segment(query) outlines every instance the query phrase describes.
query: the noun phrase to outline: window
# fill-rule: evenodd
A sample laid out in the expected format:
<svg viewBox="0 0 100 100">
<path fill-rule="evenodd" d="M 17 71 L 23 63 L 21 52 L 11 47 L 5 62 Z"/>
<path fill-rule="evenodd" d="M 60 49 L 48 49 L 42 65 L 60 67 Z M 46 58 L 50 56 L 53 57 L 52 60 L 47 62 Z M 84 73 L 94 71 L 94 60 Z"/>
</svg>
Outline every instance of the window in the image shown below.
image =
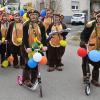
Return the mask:
<svg viewBox="0 0 100 100">
<path fill-rule="evenodd" d="M 72 10 L 79 10 L 79 1 L 73 0 L 72 0 L 71 5 Z"/>
<path fill-rule="evenodd" d="M 53 10 L 55 9 L 56 1 L 52 0 L 54 1 L 51 1 L 50 5 Z"/>
<path fill-rule="evenodd" d="M 79 9 L 77 5 L 76 8 L 77 9 Z"/>
<path fill-rule="evenodd" d="M 77 17 L 81 17 L 83 15 L 81 14 L 75 14 L 72 16 Z"/>
<path fill-rule="evenodd" d="M 45 8 L 44 3 L 43 1 L 41 4 L 40 2 L 40 10 L 44 9 Z"/>
<path fill-rule="evenodd" d="M 75 9 L 75 6 L 72 6 L 72 9 Z"/>
</svg>

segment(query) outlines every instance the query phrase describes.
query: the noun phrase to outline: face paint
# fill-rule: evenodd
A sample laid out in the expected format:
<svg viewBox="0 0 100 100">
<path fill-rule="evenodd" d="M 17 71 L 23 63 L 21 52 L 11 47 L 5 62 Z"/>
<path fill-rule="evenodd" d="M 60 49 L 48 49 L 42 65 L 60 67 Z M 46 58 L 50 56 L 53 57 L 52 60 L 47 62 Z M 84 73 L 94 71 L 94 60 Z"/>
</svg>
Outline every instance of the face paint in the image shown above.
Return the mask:
<svg viewBox="0 0 100 100">
<path fill-rule="evenodd" d="M 54 23 L 60 23 L 60 19 L 59 16 L 55 16 L 54 14 Z"/>
<path fill-rule="evenodd" d="M 15 14 L 14 17 L 14 19 L 16 22 L 20 22 L 20 18 L 19 14 Z"/>
<path fill-rule="evenodd" d="M 3 16 L 2 19 L 3 22 L 7 22 L 7 16 Z"/>
<path fill-rule="evenodd" d="M 38 14 L 36 13 L 31 13 L 30 15 L 29 13 L 30 19 L 32 22 L 37 22 L 38 20 Z"/>
<path fill-rule="evenodd" d="M 97 16 L 97 23 L 100 23 L 100 14 L 98 15 Z"/>
</svg>

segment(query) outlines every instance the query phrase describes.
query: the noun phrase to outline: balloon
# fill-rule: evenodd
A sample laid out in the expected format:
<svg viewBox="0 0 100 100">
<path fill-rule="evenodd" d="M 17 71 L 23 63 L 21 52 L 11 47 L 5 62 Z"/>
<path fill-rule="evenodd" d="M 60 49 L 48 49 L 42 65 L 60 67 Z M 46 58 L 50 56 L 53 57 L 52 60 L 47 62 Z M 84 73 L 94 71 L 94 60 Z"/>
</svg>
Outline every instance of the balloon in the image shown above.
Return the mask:
<svg viewBox="0 0 100 100">
<path fill-rule="evenodd" d="M 36 68 L 38 64 L 38 63 L 33 60 L 34 59 L 29 59 L 28 62 L 28 67 L 34 69 L 32 68 Z"/>
<path fill-rule="evenodd" d="M 23 16 L 25 12 L 22 8 L 20 11 L 20 16 Z"/>
<path fill-rule="evenodd" d="M 66 45 L 69 43 L 65 40 L 61 40 L 60 43 L 61 46 L 66 47 Z"/>
<path fill-rule="evenodd" d="M 29 54 L 28 52 L 28 57 L 29 59 L 33 58 L 33 56 L 34 52 L 30 52 Z"/>
<path fill-rule="evenodd" d="M 88 56 L 91 61 L 95 62 L 99 62 L 100 60 L 100 51 L 94 50 L 93 50 L 89 52 Z"/>
<path fill-rule="evenodd" d="M 87 54 L 87 50 L 83 48 L 80 47 L 77 51 L 78 56 L 83 57 L 85 57 Z"/>
<path fill-rule="evenodd" d="M 12 55 L 10 56 L 9 56 L 7 60 L 9 61 L 7 62 L 11 62 L 10 63 L 14 61 L 14 57 Z"/>
<path fill-rule="evenodd" d="M 33 60 L 37 62 L 40 62 L 42 58 L 42 55 L 40 53 L 36 52 L 33 56 Z"/>
<path fill-rule="evenodd" d="M 43 11 L 42 9 L 40 13 L 41 17 L 45 17 L 46 15 L 46 10 L 44 8 Z"/>
<path fill-rule="evenodd" d="M 45 64 L 47 63 L 47 59 L 44 55 L 39 63 L 40 64 L 46 65 Z"/>
<path fill-rule="evenodd" d="M 26 22 L 27 21 L 30 19 L 27 17 L 27 13 L 26 12 L 23 16 L 23 18 Z"/>
<path fill-rule="evenodd" d="M 39 47 L 38 43 L 36 42 L 35 41 L 32 45 L 32 49 L 33 47 L 34 49 Z"/>
<path fill-rule="evenodd" d="M 14 16 L 10 15 L 9 14 L 9 19 L 12 20 L 14 19 Z"/>
<path fill-rule="evenodd" d="M 5 37 L 2 37 L 2 40 L 1 40 L 3 44 L 5 41 Z"/>
<path fill-rule="evenodd" d="M 19 43 L 22 43 L 22 38 L 17 38 L 17 42 Z"/>
<path fill-rule="evenodd" d="M 41 45 L 38 47 L 43 48 L 43 44 L 39 44 Z"/>
<path fill-rule="evenodd" d="M 8 66 L 8 62 L 9 61 L 5 60 L 2 62 L 2 66 L 5 68 L 9 67 Z"/>
</svg>

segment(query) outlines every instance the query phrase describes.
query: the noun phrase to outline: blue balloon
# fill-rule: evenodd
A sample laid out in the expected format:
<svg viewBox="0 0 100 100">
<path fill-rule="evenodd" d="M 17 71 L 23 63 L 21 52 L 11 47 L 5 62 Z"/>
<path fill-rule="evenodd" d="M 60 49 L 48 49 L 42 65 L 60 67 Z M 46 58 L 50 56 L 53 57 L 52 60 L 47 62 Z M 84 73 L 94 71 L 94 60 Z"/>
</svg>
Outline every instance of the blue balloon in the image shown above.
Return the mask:
<svg viewBox="0 0 100 100">
<path fill-rule="evenodd" d="M 91 61 L 95 62 L 99 62 L 100 60 L 100 51 L 94 50 L 93 50 L 89 52 L 88 56 Z"/>
<path fill-rule="evenodd" d="M 45 17 L 46 15 L 46 10 L 44 8 L 43 11 L 42 9 L 40 13 L 41 17 Z"/>
<path fill-rule="evenodd" d="M 20 16 L 23 16 L 25 12 L 23 9 L 21 10 L 20 11 Z"/>
<path fill-rule="evenodd" d="M 33 60 L 34 59 L 29 59 L 28 62 L 28 67 L 33 69 L 37 67 L 38 63 Z"/>
</svg>

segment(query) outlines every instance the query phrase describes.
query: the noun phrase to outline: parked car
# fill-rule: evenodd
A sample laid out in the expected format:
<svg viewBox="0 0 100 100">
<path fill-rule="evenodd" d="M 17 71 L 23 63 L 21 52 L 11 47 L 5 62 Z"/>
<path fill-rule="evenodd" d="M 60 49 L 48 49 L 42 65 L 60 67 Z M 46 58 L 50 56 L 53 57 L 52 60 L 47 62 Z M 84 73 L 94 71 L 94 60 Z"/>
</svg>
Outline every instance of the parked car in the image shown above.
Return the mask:
<svg viewBox="0 0 100 100">
<path fill-rule="evenodd" d="M 86 18 L 86 14 L 84 13 L 75 13 L 71 18 L 71 24 L 80 24 L 78 23 L 82 24 L 85 24 Z"/>
</svg>

